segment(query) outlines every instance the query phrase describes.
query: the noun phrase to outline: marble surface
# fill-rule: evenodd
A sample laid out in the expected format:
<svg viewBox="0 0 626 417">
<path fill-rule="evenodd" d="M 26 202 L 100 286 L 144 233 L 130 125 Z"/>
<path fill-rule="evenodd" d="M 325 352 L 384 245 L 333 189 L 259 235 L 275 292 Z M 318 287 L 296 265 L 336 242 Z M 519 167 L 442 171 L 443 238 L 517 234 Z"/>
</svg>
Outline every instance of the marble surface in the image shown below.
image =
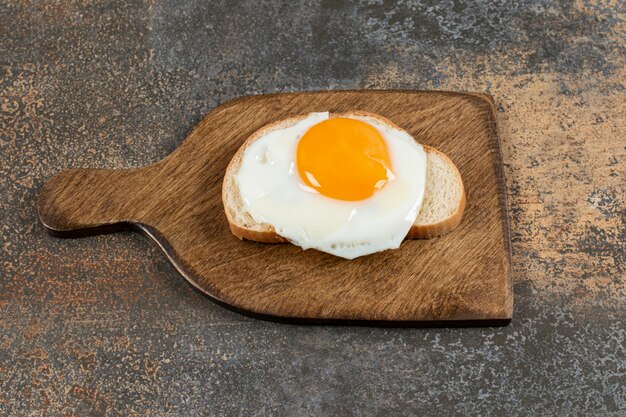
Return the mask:
<svg viewBox="0 0 626 417">
<path fill-rule="evenodd" d="M 258 2 L 146 0 L 65 2 L 3 0 L 0 11 L 0 414 L 37 416 L 134 415 L 381 416 L 385 415 L 626 416 L 626 180 L 625 3 L 620 1 L 468 1 Z M 133 168 L 159 160 L 174 150 L 204 114 L 221 102 L 246 94 L 353 88 L 434 89 L 487 92 L 495 97 L 501 136 L 512 237 L 515 316 L 510 326 L 501 328 L 411 329 L 294 326 L 259 321 L 232 313 L 203 298 L 181 279 L 156 247 L 132 232 L 67 241 L 47 236 L 37 219 L 36 198 L 42 183 L 57 171 L 72 167 Z"/>
</svg>

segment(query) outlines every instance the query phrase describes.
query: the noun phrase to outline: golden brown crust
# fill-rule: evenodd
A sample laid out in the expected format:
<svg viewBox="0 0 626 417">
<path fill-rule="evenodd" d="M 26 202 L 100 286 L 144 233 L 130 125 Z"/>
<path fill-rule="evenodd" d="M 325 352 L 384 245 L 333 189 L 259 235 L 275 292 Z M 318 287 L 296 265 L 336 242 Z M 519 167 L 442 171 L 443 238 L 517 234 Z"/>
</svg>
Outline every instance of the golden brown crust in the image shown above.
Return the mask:
<svg viewBox="0 0 626 417">
<path fill-rule="evenodd" d="M 273 231 L 257 231 L 240 227 L 229 221 L 230 231 L 231 229 L 232 234 L 240 239 L 244 239 L 262 243 L 288 243 L 288 240 Z"/>
<path fill-rule="evenodd" d="M 406 236 L 407 239 L 427 239 L 443 235 L 453 230 L 461 223 L 464 212 L 466 201 L 466 196 L 462 179 L 457 167 L 444 153 L 434 148 L 427 145 L 422 145 L 425 151 L 435 153 L 447 162 L 450 166 L 454 168 L 455 174 L 461 187 L 461 199 L 457 208 L 451 216 L 437 223 L 426 225 L 413 225 Z"/>
<path fill-rule="evenodd" d="M 443 221 L 429 225 L 413 225 L 407 234 L 406 239 L 429 239 L 443 235 L 453 230 L 461 223 L 466 202 L 466 194 L 463 192 L 460 203 L 455 213 Z"/>
<path fill-rule="evenodd" d="M 234 177 L 233 171 L 238 170 L 244 152 L 249 144 L 261 136 L 278 129 L 295 124 L 308 115 L 301 115 L 282 120 L 266 125 L 255 132 L 243 143 L 231 160 L 226 170 L 222 190 L 222 198 L 226 214 L 232 234 L 240 239 L 244 239 L 264 243 L 285 243 L 289 241 L 276 233 L 274 228 L 270 225 L 263 226 L 262 230 L 254 230 L 237 225 L 234 220 L 235 216 L 229 203 L 229 197 L 230 187 L 235 187 L 231 182 Z M 461 186 L 461 200 L 456 210 L 450 217 L 440 222 L 427 225 L 413 225 L 407 234 L 406 239 L 426 239 L 443 235 L 451 231 L 459 225 L 462 219 L 466 202 L 466 198 L 460 173 L 454 164 L 446 155 L 434 148 L 423 144 L 424 151 L 436 153 L 454 167 L 456 175 Z M 341 113 L 331 113 L 329 117 L 361 116 L 375 119 L 384 124 L 403 130 L 393 122 L 380 115 L 359 111 Z"/>
</svg>

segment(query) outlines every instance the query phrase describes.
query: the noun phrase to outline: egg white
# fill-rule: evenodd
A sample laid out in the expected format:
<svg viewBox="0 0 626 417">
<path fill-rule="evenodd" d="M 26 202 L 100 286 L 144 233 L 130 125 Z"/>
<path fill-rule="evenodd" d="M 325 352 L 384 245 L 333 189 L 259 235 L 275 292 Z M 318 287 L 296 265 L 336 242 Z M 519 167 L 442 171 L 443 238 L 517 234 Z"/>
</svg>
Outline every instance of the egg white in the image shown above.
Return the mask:
<svg viewBox="0 0 626 417">
<path fill-rule="evenodd" d="M 350 259 L 384 250 L 398 248 L 410 229 L 421 207 L 426 179 L 426 154 L 422 147 L 408 133 L 371 118 L 360 116 L 351 117 L 375 126 L 385 140 L 391 161 L 393 177 L 385 186 L 366 199 L 357 201 L 343 201 L 324 196 L 303 183 L 296 167 L 296 153 L 299 140 L 310 127 L 329 118 L 329 112 L 312 113 L 292 126 L 269 133 L 252 142 L 244 152 L 241 166 L 235 178 L 246 210 L 256 222 L 271 224 L 278 234 L 304 249 L 312 248 L 345 258 Z"/>
</svg>

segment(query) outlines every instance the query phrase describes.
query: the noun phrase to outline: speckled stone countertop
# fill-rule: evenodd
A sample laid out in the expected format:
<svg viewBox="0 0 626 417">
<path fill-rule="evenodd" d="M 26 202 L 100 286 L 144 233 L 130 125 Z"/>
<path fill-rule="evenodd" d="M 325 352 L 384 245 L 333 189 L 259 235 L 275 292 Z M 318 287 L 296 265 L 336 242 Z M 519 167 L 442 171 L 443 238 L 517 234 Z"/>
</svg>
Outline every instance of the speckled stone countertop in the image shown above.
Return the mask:
<svg viewBox="0 0 626 417">
<path fill-rule="evenodd" d="M 3 0 L 0 5 L 0 415 L 59 416 L 323 415 L 338 416 L 430 415 L 626 416 L 626 109 L 626 7 L 623 1 L 418 1 L 414 2 L 364 1 L 355 6 L 336 2 L 220 2 L 159 0 L 64 2 Z M 69 167 L 136 167 L 156 161 L 173 151 L 202 116 L 219 103 L 246 94 L 325 89 L 357 88 L 434 89 L 487 92 L 495 96 L 505 169 L 512 239 L 515 316 L 510 326 L 501 328 L 417 329 L 294 326 L 254 320 L 223 309 L 191 289 L 157 249 L 139 234 L 125 233 L 74 240 L 49 238 L 38 221 L 35 202 L 42 183 L 56 172 Z"/>
</svg>

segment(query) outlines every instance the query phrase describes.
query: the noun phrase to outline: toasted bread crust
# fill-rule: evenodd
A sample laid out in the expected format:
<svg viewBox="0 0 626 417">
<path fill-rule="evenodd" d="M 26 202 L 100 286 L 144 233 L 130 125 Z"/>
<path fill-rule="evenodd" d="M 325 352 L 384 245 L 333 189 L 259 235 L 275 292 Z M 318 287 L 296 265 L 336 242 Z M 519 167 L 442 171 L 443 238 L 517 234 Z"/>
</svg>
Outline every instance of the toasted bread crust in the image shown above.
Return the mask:
<svg viewBox="0 0 626 417">
<path fill-rule="evenodd" d="M 288 243 L 288 240 L 283 237 L 279 235 L 274 231 L 257 231 L 240 227 L 233 223 L 229 219 L 229 224 L 232 234 L 240 239 L 244 239 L 262 243 Z"/>
<path fill-rule="evenodd" d="M 237 225 L 235 221 L 235 214 L 230 204 L 230 195 L 233 191 L 232 187 L 236 187 L 233 180 L 241 164 L 243 155 L 248 146 L 257 139 L 266 134 L 292 125 L 304 119 L 308 115 L 301 115 L 274 122 L 264 126 L 252 134 L 241 146 L 231 160 L 226 170 L 222 188 L 222 198 L 226 215 L 232 234 L 240 239 L 244 239 L 264 243 L 285 243 L 289 241 L 277 234 L 271 225 L 263 225 L 259 231 Z M 451 216 L 437 223 L 424 225 L 413 225 L 407 234 L 406 239 L 426 239 L 440 236 L 449 232 L 458 226 L 462 219 L 466 202 L 466 197 L 460 173 L 454 164 L 446 155 L 434 148 L 426 145 L 422 145 L 426 152 L 435 153 L 445 160 L 450 166 L 454 167 L 456 177 L 461 185 L 461 197 L 458 207 Z M 402 130 L 401 128 L 391 121 L 379 115 L 360 111 L 340 113 L 331 113 L 329 117 L 360 116 L 375 119 L 386 125 Z"/>
<path fill-rule="evenodd" d="M 437 223 L 425 225 L 413 225 L 406 236 L 407 239 L 427 239 L 443 235 L 453 230 L 461 223 L 466 203 L 466 196 L 462 179 L 457 167 L 444 153 L 428 145 L 422 145 L 425 151 L 428 152 L 435 153 L 447 162 L 452 167 L 454 167 L 455 175 L 461 187 L 461 198 L 455 212 L 449 217 Z"/>
</svg>

